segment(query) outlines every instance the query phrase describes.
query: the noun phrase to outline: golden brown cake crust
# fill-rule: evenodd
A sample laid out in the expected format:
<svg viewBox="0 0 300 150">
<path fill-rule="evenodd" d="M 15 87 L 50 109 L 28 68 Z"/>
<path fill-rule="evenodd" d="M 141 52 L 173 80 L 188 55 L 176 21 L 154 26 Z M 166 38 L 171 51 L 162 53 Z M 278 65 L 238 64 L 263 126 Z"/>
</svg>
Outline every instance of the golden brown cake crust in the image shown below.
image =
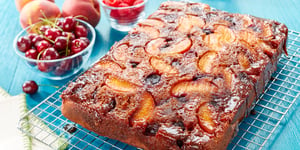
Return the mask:
<svg viewBox="0 0 300 150">
<path fill-rule="evenodd" d="M 62 114 L 69 119 L 98 134 L 124 142 L 146 150 L 154 149 L 225 149 L 233 136 L 239 123 L 249 112 L 259 95 L 263 92 L 265 83 L 270 79 L 271 75 L 276 69 L 277 63 L 282 53 L 286 51 L 287 29 L 285 25 L 277 22 L 248 15 L 234 14 L 217 10 L 212 10 L 208 5 L 199 3 L 173 2 L 169 1 L 161 4 L 158 10 L 152 14 L 145 20 L 141 22 L 120 41 L 114 44 L 109 52 L 74 82 L 70 83 L 66 90 L 60 95 L 63 101 L 62 108 Z"/>
</svg>

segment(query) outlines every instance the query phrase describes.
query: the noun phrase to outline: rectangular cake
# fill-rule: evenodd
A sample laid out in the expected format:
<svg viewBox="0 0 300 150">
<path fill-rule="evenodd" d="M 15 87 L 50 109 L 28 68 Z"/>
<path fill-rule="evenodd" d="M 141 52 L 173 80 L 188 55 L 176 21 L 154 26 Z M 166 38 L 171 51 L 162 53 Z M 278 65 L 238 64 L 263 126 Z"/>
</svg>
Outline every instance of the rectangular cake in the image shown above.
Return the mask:
<svg viewBox="0 0 300 150">
<path fill-rule="evenodd" d="M 187 150 L 198 149 L 226 149 L 235 133 L 239 123 L 249 113 L 259 96 L 264 90 L 264 86 L 270 78 L 272 73 L 276 70 L 277 63 L 282 53 L 286 52 L 286 43 L 288 30 L 286 26 L 278 22 L 247 15 L 235 14 L 212 9 L 207 4 L 186 2 L 175 2 L 169 1 L 161 4 L 158 10 L 141 22 L 122 39 L 114 44 L 110 51 L 74 82 L 70 83 L 61 96 L 62 100 L 62 114 L 72 121 L 100 135 L 115 139 L 146 150 L 183 149 Z"/>
</svg>

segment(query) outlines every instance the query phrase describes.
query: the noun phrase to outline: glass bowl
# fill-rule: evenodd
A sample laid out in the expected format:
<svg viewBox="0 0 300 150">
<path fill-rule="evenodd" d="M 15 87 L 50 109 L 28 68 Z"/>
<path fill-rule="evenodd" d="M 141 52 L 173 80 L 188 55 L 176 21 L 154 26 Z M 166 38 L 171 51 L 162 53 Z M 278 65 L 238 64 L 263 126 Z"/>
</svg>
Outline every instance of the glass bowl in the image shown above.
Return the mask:
<svg viewBox="0 0 300 150">
<path fill-rule="evenodd" d="M 26 63 L 29 69 L 35 73 L 43 77 L 53 80 L 60 80 L 65 79 L 77 73 L 85 67 L 85 65 L 89 58 L 91 54 L 95 41 L 95 36 L 96 36 L 94 28 L 91 25 L 84 21 L 76 19 L 76 21 L 78 21 L 80 25 L 82 25 L 87 29 L 88 33 L 87 37 L 90 41 L 88 46 L 86 48 L 79 52 L 75 54 L 61 58 L 57 59 L 49 60 L 41 60 L 33 59 L 26 57 L 25 58 L 25 53 L 20 51 L 17 46 L 17 42 L 20 37 L 28 35 L 29 28 L 33 28 L 31 26 L 24 29 L 15 37 L 13 44 L 14 50 L 15 48 L 15 53 Z"/>
<path fill-rule="evenodd" d="M 106 18 L 108 18 L 110 24 L 113 29 L 120 31 L 128 31 L 134 27 L 140 20 L 144 19 L 145 15 L 144 8 L 145 10 L 145 6 L 148 0 L 144 0 L 143 2 L 136 5 L 131 6 L 127 7 L 116 7 L 110 6 L 104 3 L 103 0 L 100 0 L 100 3 L 105 12 Z"/>
</svg>

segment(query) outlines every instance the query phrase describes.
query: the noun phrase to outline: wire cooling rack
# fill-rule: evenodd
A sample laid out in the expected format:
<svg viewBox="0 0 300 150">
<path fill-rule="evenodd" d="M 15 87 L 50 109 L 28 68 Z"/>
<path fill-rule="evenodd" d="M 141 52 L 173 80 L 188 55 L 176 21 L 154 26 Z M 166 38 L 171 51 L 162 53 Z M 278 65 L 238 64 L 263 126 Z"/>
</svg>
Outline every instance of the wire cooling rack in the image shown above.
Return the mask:
<svg viewBox="0 0 300 150">
<path fill-rule="evenodd" d="M 264 93 L 257 102 L 254 108 L 255 113 L 252 113 L 242 121 L 239 127 L 239 131 L 228 147 L 227 149 L 265 149 L 272 144 L 273 139 L 278 135 L 278 131 L 283 123 L 283 118 L 288 116 L 287 114 L 290 109 L 298 98 L 300 91 L 300 33 L 295 31 L 289 31 L 288 45 L 287 45 L 289 56 L 282 56 L 279 61 L 278 68 L 267 85 Z M 68 85 L 65 85 L 27 113 L 19 122 L 19 129 L 29 136 L 54 149 L 58 149 L 62 145 L 68 145 L 66 149 L 106 149 L 133 150 L 137 148 L 118 141 L 103 137 L 85 129 L 79 125 L 73 123 L 61 115 L 61 100 L 59 96 L 66 87 Z M 27 119 L 27 116 L 33 114 L 42 119 L 45 125 L 46 125 L 52 130 L 45 130 L 33 120 Z M 26 127 L 25 122 L 30 125 Z M 58 136 L 53 137 L 53 133 Z M 61 141 L 61 139 L 66 139 Z"/>
<path fill-rule="evenodd" d="M 266 148 L 272 144 L 272 139 L 276 138 L 276 134 L 278 133 L 278 129 L 283 122 L 283 118 L 287 116 L 288 112 L 293 105 L 298 98 L 299 100 L 300 86 L 300 33 L 295 31 L 289 31 L 288 38 L 288 42 L 287 47 L 289 56 L 287 58 L 285 55 L 281 57 L 277 66 L 277 71 L 273 74 L 271 79 L 266 86 L 264 94 L 261 95 L 254 108 L 254 114 L 250 115 L 242 121 L 239 127 L 239 131 L 236 136 L 228 147 L 228 149 L 261 149 Z"/>
</svg>

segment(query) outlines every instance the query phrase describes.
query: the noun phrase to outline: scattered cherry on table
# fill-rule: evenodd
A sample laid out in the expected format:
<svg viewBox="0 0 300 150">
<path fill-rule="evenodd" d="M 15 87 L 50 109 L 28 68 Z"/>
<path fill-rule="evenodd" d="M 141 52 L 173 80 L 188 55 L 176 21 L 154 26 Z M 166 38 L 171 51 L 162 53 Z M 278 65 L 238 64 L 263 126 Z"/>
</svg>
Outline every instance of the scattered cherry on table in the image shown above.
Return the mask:
<svg viewBox="0 0 300 150">
<path fill-rule="evenodd" d="M 23 92 L 27 93 L 28 94 L 33 94 L 37 92 L 38 90 L 38 86 L 36 82 L 32 80 L 28 80 L 30 81 L 26 81 L 22 86 Z"/>
</svg>

